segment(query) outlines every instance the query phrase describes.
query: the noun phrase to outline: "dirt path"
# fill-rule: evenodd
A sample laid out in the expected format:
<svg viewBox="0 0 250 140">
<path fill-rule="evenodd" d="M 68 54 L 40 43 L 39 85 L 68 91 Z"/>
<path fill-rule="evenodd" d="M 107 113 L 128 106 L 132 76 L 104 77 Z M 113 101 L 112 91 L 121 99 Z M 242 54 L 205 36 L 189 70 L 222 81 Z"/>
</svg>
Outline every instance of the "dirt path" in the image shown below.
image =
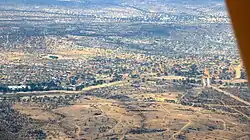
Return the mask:
<svg viewBox="0 0 250 140">
<path fill-rule="evenodd" d="M 114 127 L 107 132 L 108 134 L 113 132 L 110 131 L 117 129 L 116 128 L 119 124 L 120 126 L 121 121 L 122 123 L 123 115 L 121 115 L 118 122 L 117 123 Z"/>
<path fill-rule="evenodd" d="M 212 86 L 211 88 L 212 88 L 217 91 L 229 96 L 232 98 L 234 98 L 234 99 L 247 105 L 250 106 L 250 103 L 232 94 L 228 92 L 222 90 L 217 87 Z"/>
<path fill-rule="evenodd" d="M 175 137 L 178 135 L 190 125 L 192 124 L 191 120 L 189 120 L 189 122 L 185 125 L 177 132 L 172 135 L 170 139 L 170 140 L 177 139 Z"/>
<path fill-rule="evenodd" d="M 119 140 L 124 140 L 125 136 L 129 133 L 127 131 L 126 134 L 125 132 Z"/>
<path fill-rule="evenodd" d="M 80 137 L 81 127 L 79 125 L 75 124 L 76 130 L 76 134 L 78 140 Z"/>
<path fill-rule="evenodd" d="M 233 110 L 247 118 L 249 121 L 250 119 L 250 117 L 242 112 L 238 110 L 233 107 L 231 107 L 228 105 L 227 105 L 222 101 L 220 101 L 224 104 L 223 105 Z"/>
<path fill-rule="evenodd" d="M 161 108 L 163 108 L 163 110 L 169 114 L 171 113 L 161 104 L 163 103 L 160 103 Z"/>
</svg>

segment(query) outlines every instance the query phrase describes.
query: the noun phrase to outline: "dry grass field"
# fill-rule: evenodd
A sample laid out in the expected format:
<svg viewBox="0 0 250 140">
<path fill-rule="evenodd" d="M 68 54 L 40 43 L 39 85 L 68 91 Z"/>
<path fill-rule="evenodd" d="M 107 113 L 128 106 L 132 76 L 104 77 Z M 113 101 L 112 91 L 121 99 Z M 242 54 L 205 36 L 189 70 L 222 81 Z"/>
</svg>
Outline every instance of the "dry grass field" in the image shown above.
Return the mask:
<svg viewBox="0 0 250 140">
<path fill-rule="evenodd" d="M 27 105 L 16 104 L 14 108 L 23 114 L 25 114 L 34 119 L 40 120 L 45 122 L 43 128 L 49 134 L 47 139 L 84 139 L 88 140 L 95 139 L 126 139 L 130 140 L 149 139 L 182 139 L 184 136 L 188 139 L 194 139 L 198 140 L 205 139 L 229 139 L 248 138 L 250 126 L 231 116 L 214 112 L 200 108 L 187 106 L 183 106 L 179 104 L 175 104 L 162 102 L 121 102 L 109 99 L 103 99 L 95 97 L 87 96 L 73 105 L 51 110 L 45 110 Z"/>
</svg>

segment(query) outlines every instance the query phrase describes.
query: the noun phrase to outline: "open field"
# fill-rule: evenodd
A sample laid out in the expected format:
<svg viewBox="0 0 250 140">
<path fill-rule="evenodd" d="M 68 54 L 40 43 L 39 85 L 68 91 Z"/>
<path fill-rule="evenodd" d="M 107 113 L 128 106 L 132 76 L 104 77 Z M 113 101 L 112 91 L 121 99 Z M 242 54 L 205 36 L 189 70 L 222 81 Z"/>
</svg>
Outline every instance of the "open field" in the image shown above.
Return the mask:
<svg viewBox="0 0 250 140">
<path fill-rule="evenodd" d="M 234 139 L 247 138 L 250 134 L 249 120 L 245 120 L 239 116 L 242 112 L 238 110 L 239 105 L 230 105 L 210 104 L 211 107 L 222 107 L 237 108 L 238 112 L 229 112 L 220 108 L 213 110 L 202 107 L 188 106 L 178 104 L 178 100 L 181 98 L 185 99 L 191 95 L 190 93 L 186 94 L 183 89 L 173 90 L 169 84 L 157 84 L 153 84 L 149 81 L 147 82 L 139 82 L 140 87 L 147 87 L 146 89 L 135 87 L 131 83 L 123 84 L 113 84 L 109 86 L 94 88 L 84 91 L 74 99 L 73 97 L 76 93 L 61 95 L 50 96 L 47 94 L 50 99 L 47 103 L 44 101 L 40 103 L 34 100 L 30 102 L 18 103 L 13 106 L 13 109 L 31 118 L 42 122 L 42 126 L 38 127 L 46 132 L 48 139 L 84 139 L 88 140 L 97 139 L 103 140 L 118 139 L 122 140 L 125 139 L 132 140 L 149 139 L 194 139 L 198 140 L 203 139 Z M 68 104 L 52 108 L 50 106 L 62 99 L 66 100 L 70 99 Z M 208 89 L 198 89 L 204 91 L 196 96 L 203 96 L 203 92 L 207 92 Z M 247 109 L 250 106 L 244 105 Z"/>
<path fill-rule="evenodd" d="M 53 137 L 54 139 L 60 137 L 67 137 L 69 139 L 109 139 L 113 138 L 122 139 L 128 139 L 132 140 L 139 139 L 180 139 L 183 137 L 190 139 L 214 139 L 218 137 L 222 139 L 239 138 L 246 135 L 250 135 L 249 130 L 249 125 L 238 121 L 236 118 L 213 112 L 200 108 L 191 107 L 168 103 L 154 102 L 150 103 L 142 102 L 121 102 L 113 100 L 84 96 L 79 102 L 73 105 L 48 111 L 44 110 L 40 110 L 30 106 L 17 104 L 13 107 L 18 111 L 31 117 L 43 121 L 48 121 L 48 117 L 51 122 L 58 122 L 55 124 L 47 124 L 42 127 L 46 131 L 51 132 L 50 128 L 53 126 L 58 132 L 56 136 L 48 135 L 48 138 Z"/>
</svg>

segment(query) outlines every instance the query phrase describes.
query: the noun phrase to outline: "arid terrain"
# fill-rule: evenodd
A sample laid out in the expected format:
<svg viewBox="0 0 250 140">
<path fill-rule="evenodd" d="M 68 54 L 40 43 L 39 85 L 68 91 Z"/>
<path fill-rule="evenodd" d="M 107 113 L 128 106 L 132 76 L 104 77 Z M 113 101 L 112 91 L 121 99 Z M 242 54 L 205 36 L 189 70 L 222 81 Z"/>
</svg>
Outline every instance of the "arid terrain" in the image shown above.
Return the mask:
<svg viewBox="0 0 250 140">
<path fill-rule="evenodd" d="M 204 106 L 199 107 L 195 105 L 184 105 L 180 102 L 193 94 L 184 92 L 187 90 L 184 88 L 178 90 L 167 81 L 160 81 L 164 83 L 153 85 L 152 81 L 146 82 L 141 82 L 137 81 L 142 86 L 139 88 L 127 83 L 123 83 L 119 85 L 109 85 L 99 88 L 94 88 L 77 93 L 71 92 L 57 94 L 48 94 L 36 96 L 28 96 L 27 93 L 19 93 L 24 95 L 20 98 L 21 102 L 14 103 L 12 108 L 17 112 L 33 120 L 28 127 L 22 128 L 21 132 L 26 133 L 30 130 L 40 130 L 46 135 L 46 139 L 84 139 L 88 140 L 97 139 L 117 139 L 121 140 L 126 139 L 130 140 L 151 139 L 194 139 L 198 140 L 205 139 L 249 139 L 249 134 L 250 124 L 248 111 L 242 111 L 234 112 L 220 108 L 215 109 Z M 232 109 L 236 107 L 244 107 L 249 110 L 250 107 L 246 105 L 237 105 L 237 102 L 226 102 L 223 106 Z M 199 90 L 204 93 L 212 89 L 208 88 L 200 88 Z M 207 103 L 214 107 L 222 106 L 219 103 Z M 231 99 L 229 95 L 220 100 L 225 101 Z M 41 133 L 35 132 L 29 138 L 33 138 Z M 223 93 L 217 96 L 223 96 Z"/>
<path fill-rule="evenodd" d="M 0 139 L 7 140 L 118 140 L 250 140 L 250 91 L 248 87 L 247 74 L 239 54 L 229 18 L 223 0 L 64 0 L 0 0 Z"/>
</svg>

